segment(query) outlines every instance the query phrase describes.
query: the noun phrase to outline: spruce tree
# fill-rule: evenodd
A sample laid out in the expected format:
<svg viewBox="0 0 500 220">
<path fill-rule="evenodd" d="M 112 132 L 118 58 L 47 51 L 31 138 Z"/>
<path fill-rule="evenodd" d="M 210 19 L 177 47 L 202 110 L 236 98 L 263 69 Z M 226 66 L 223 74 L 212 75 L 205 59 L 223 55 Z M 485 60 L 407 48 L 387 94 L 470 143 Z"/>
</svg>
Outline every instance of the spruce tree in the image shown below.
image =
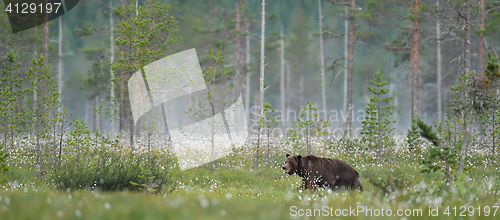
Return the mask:
<svg viewBox="0 0 500 220">
<path fill-rule="evenodd" d="M 370 98 L 366 111 L 367 116 L 363 122 L 362 137 L 362 141 L 371 149 L 376 149 L 379 160 L 381 159 L 383 150 L 394 145 L 394 141 L 392 138 L 394 128 L 390 125 L 395 122 L 388 119 L 393 113 L 393 105 L 389 105 L 389 101 L 394 97 L 384 97 L 389 91 L 389 89 L 385 88 L 387 81 L 384 80 L 379 70 L 376 77 L 370 81 L 373 87 L 367 86 L 368 90 L 373 94 Z"/>
<path fill-rule="evenodd" d="M 407 142 L 409 150 L 413 152 L 413 151 L 418 150 L 418 146 L 422 143 L 420 139 L 420 134 L 418 130 L 418 127 L 415 122 L 414 124 L 415 119 L 412 120 L 411 128 L 409 130 L 408 128 L 407 137 Z"/>
</svg>

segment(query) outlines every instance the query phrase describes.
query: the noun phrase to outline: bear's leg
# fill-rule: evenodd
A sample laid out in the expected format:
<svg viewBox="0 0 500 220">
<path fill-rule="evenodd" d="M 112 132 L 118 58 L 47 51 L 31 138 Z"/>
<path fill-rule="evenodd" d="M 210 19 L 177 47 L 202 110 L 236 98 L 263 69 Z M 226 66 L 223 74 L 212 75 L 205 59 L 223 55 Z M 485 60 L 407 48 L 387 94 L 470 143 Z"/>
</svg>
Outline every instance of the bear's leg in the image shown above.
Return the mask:
<svg viewBox="0 0 500 220">
<path fill-rule="evenodd" d="M 308 184 L 310 187 L 310 189 L 314 191 L 317 187 L 316 180 L 317 179 L 313 176 L 309 176 L 308 180 Z"/>
<path fill-rule="evenodd" d="M 363 191 L 363 188 L 359 180 L 359 178 L 356 178 L 355 185 L 355 189 L 357 189 L 361 191 Z"/>
<path fill-rule="evenodd" d="M 336 180 L 334 180 L 336 179 L 332 180 L 328 183 L 330 188 L 333 190 L 335 190 L 335 188 Z"/>
<path fill-rule="evenodd" d="M 302 181 L 301 189 L 303 190 L 307 190 L 308 188 L 308 181 L 307 180 L 303 178 Z"/>
</svg>

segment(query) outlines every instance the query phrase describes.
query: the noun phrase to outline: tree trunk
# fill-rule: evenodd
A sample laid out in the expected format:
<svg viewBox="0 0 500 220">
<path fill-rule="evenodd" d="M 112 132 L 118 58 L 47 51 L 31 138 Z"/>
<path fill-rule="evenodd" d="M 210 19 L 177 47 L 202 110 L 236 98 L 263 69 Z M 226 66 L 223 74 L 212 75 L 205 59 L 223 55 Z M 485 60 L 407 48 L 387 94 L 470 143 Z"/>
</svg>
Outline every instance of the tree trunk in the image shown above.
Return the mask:
<svg viewBox="0 0 500 220">
<path fill-rule="evenodd" d="M 325 119 L 327 119 L 327 115 L 326 98 L 325 79 L 325 74 L 324 57 L 323 38 L 322 33 L 323 35 L 322 28 L 322 15 L 321 4 L 321 0 L 318 0 L 319 8 L 319 22 L 320 48 L 320 67 L 321 71 L 322 95 L 322 101 L 323 109 L 325 113 Z"/>
<path fill-rule="evenodd" d="M 135 126 L 133 118 L 132 108 L 132 104 L 131 102 L 130 95 L 128 100 L 130 104 L 128 105 L 127 106 L 127 111 L 129 118 L 129 129 L 130 147 L 133 152 L 135 148 L 134 145 L 134 134 Z M 131 72 L 127 77 L 129 80 L 133 73 Z M 129 58 L 131 65 L 132 67 L 132 62 Z M 139 84 L 136 88 L 140 88 Z M 132 54 L 131 50 L 129 54 Z M 136 99 L 137 100 L 138 100 L 137 96 Z"/>
<path fill-rule="evenodd" d="M 299 68 L 298 67 L 299 73 L 298 91 L 298 111 L 299 113 L 302 108 L 303 102 L 304 81 L 304 78 L 303 73 L 304 75 L 303 66 L 303 58 L 300 59 L 302 60 Z"/>
<path fill-rule="evenodd" d="M 347 86 L 348 82 L 347 77 L 349 71 L 348 70 L 348 53 L 349 55 L 348 48 L 349 36 L 350 35 L 346 34 L 344 36 L 344 56 L 345 60 L 344 65 L 344 89 L 343 109 L 344 113 L 346 113 L 348 108 L 347 105 Z M 344 25 L 345 33 L 348 33 L 349 31 L 348 13 L 349 9 L 346 5 L 345 10 L 345 20 Z"/>
<path fill-rule="evenodd" d="M 270 144 L 271 136 L 270 138 L 271 131 L 270 133 L 271 129 L 269 128 L 268 127 L 267 134 L 267 140 L 268 138 L 267 143 L 267 166 L 269 169 L 270 165 Z"/>
<path fill-rule="evenodd" d="M 99 89 L 98 96 L 98 100 L 99 110 L 100 108 L 98 115 L 99 113 L 99 122 L 98 120 L 99 128 L 100 132 L 103 132 L 103 114 L 102 110 L 103 112 L 102 103 L 103 103 L 102 98 L 102 94 L 101 96 L 100 91 Z"/>
<path fill-rule="evenodd" d="M 465 167 L 465 161 L 467 156 L 468 150 L 468 145 L 469 145 L 471 129 L 472 119 L 473 108 L 471 107 L 468 108 L 470 109 L 469 111 L 465 117 L 466 117 L 465 120 L 466 125 L 464 126 L 466 127 L 465 132 L 464 142 L 462 147 L 461 158 L 460 158 L 458 171 L 459 175 L 462 174 L 463 170 Z"/>
<path fill-rule="evenodd" d="M 113 63 L 115 54 L 114 53 L 114 43 L 115 45 L 114 38 L 114 27 L 113 14 L 111 11 L 110 16 L 110 63 Z M 115 91 L 115 86 L 114 81 L 112 84 L 111 82 L 110 100 L 112 109 L 114 109 Z M 114 133 L 115 131 L 115 120 L 111 118 L 111 132 Z M 110 78 L 113 79 L 114 77 L 114 73 L 110 64 Z M 112 1 L 110 1 L 110 7 L 112 7 Z"/>
<path fill-rule="evenodd" d="M 236 23 L 235 54 L 236 59 L 235 66 L 235 74 L 234 78 L 235 84 L 235 88 L 234 99 L 238 98 L 241 92 L 242 84 L 242 66 L 244 57 L 242 52 L 243 52 L 241 44 L 241 6 L 244 4 L 245 0 L 239 0 L 236 4 Z"/>
<path fill-rule="evenodd" d="M 463 41 L 464 45 L 463 49 L 464 67 L 463 74 L 467 74 L 471 72 L 471 54 L 470 50 L 471 38 L 471 31 L 470 27 L 471 17 L 471 0 L 465 0 L 465 24 L 464 29 L 465 35 Z"/>
<path fill-rule="evenodd" d="M 470 35 L 471 33 L 470 28 L 471 6 L 471 0 L 465 0 L 465 22 L 464 31 L 465 31 L 463 52 L 464 56 L 464 66 L 463 75 L 470 73 L 471 64 L 470 43 Z M 469 111 L 466 116 L 466 128 L 464 140 L 464 144 L 462 147 L 462 152 L 458 170 L 459 174 L 461 174 L 465 166 L 465 161 L 467 156 L 470 137 L 472 118 L 474 100 L 472 100 L 472 104 L 469 107 Z M 472 98 L 474 97 L 469 97 Z"/>
<path fill-rule="evenodd" d="M 291 71 L 290 62 L 285 61 L 285 80 L 286 86 L 285 91 L 288 91 L 286 99 L 288 99 L 289 100 L 285 102 L 287 106 L 286 109 L 291 109 L 294 107 L 290 104 L 292 104 L 292 98 L 293 94 L 291 88 L 290 89 L 291 83 Z M 289 121 L 288 122 L 288 118 L 286 118 L 286 122 L 288 126 L 289 125 L 292 123 Z M 287 114 L 288 113 L 285 113 L 285 117 L 287 117 Z"/>
<path fill-rule="evenodd" d="M 480 66 L 479 70 L 479 74 L 481 77 L 484 73 L 484 51 L 485 47 L 484 40 L 484 36 L 482 32 L 479 34 L 480 40 L 479 62 Z M 484 21 L 485 13 L 484 9 L 485 5 L 484 0 L 480 0 L 480 30 L 483 31 L 485 22 Z"/>
<path fill-rule="evenodd" d="M 282 131 L 284 131 L 286 127 L 286 123 L 284 122 L 284 118 L 286 113 L 286 96 L 285 91 L 286 93 L 285 86 L 285 57 L 284 59 L 285 48 L 283 30 L 283 26 L 281 26 L 281 30 L 280 49 L 280 105 L 282 113 L 282 120 L 284 123 L 282 123 Z"/>
<path fill-rule="evenodd" d="M 418 90 L 419 68 L 419 22 L 416 17 L 413 21 L 413 40 L 411 57 L 412 87 L 412 103 L 411 118 L 417 118 L 419 114 L 418 111 Z M 414 7 L 415 13 L 418 13 L 420 0 L 414 0 Z"/>
<path fill-rule="evenodd" d="M 124 85 L 125 79 L 125 73 L 123 72 L 121 72 L 120 78 L 120 91 L 119 110 L 120 115 L 119 124 L 119 131 L 120 133 L 124 131 L 125 129 L 125 116 L 126 118 L 125 111 L 124 101 L 125 95 L 125 83 Z M 125 7 L 125 0 L 121 0 L 121 6 L 124 7 Z M 121 53 L 119 54 L 124 54 L 124 48 L 122 45 L 121 49 Z M 123 23 L 123 18 L 121 18 L 121 23 Z M 123 60 L 123 55 L 121 55 L 122 57 Z"/>
<path fill-rule="evenodd" d="M 9 121 L 10 126 L 13 126 L 10 129 L 11 149 L 13 150 L 15 146 L 14 140 L 14 136 L 15 124 L 13 123 L 14 119 L 15 109 L 15 103 L 16 102 L 12 101 L 10 103 L 11 106 L 10 111 L 10 123 Z M 16 95 L 15 86 L 13 82 L 14 80 L 14 74 L 12 71 L 10 75 L 9 89 L 11 93 L 12 97 Z M 7 141 L 5 141 L 5 152 L 7 152 L 8 146 Z"/>
<path fill-rule="evenodd" d="M 37 88 L 33 88 L 34 92 L 35 116 L 36 117 L 35 122 L 35 128 L 36 136 L 35 134 L 36 142 L 36 165 L 38 166 L 38 170 L 37 174 L 40 179 L 41 179 L 42 169 L 43 171 L 41 157 L 42 156 L 40 142 L 40 120 L 41 120 L 40 116 L 41 106 L 39 105 L 40 101 L 40 100 L 38 96 Z M 38 76 L 35 76 L 37 79 L 38 81 Z"/>
<path fill-rule="evenodd" d="M 449 191 L 450 183 L 450 167 L 447 159 L 446 164 L 446 184 L 445 182 L 446 186 L 446 190 Z"/>
<path fill-rule="evenodd" d="M 440 24 L 439 19 L 438 19 L 436 27 L 437 45 L 437 101 L 438 121 L 441 122 L 442 120 L 442 99 L 441 90 L 442 72 L 442 68 L 441 64 L 442 60 L 441 49 L 441 42 L 440 37 L 441 39 L 440 28 Z M 439 11 L 439 0 L 436 0 L 436 5 Z"/>
<path fill-rule="evenodd" d="M 353 64 L 353 60 L 354 38 L 354 28 L 355 22 L 354 18 L 353 13 L 355 9 L 355 0 L 351 0 L 351 11 L 349 15 L 350 22 L 349 37 L 349 49 L 348 62 L 347 85 L 347 110 L 346 115 L 347 113 L 346 129 L 346 133 L 347 137 L 351 137 L 352 127 L 352 86 Z"/>
<path fill-rule="evenodd" d="M 260 118 L 264 117 L 263 116 L 264 104 L 264 84 L 265 56 L 265 3 L 266 5 L 265 0 L 262 0 L 262 11 L 261 32 L 261 40 L 260 67 L 260 77 L 259 98 Z"/>
<path fill-rule="evenodd" d="M 97 96 L 95 96 L 95 98 L 94 96 L 92 100 L 93 104 L 92 102 L 93 107 L 92 112 L 93 112 L 92 116 L 93 124 L 93 131 L 95 134 L 97 126 L 96 125 L 96 113 L 97 115 L 95 108 L 96 110 L 96 102 Z"/>
<path fill-rule="evenodd" d="M 58 77 L 57 75 L 58 82 L 58 86 L 59 100 L 58 100 L 61 105 L 58 110 L 59 111 L 61 111 L 62 103 L 62 93 L 63 81 L 62 79 L 64 74 L 62 59 L 63 54 L 62 53 L 62 41 L 63 37 L 62 22 L 62 17 L 63 16 L 59 17 L 59 27 L 58 46 Z"/>
<path fill-rule="evenodd" d="M 211 144 L 210 159 L 211 163 L 210 168 L 210 172 L 212 173 L 214 169 L 214 163 L 215 143 L 215 121 L 216 123 L 215 116 L 215 110 L 213 96 L 213 83 L 215 80 L 214 78 L 212 82 L 210 82 L 210 100 L 210 106 L 212 123 L 211 124 Z M 214 73 L 216 72 L 214 68 Z M 214 77 L 215 79 L 215 74 Z"/>
<path fill-rule="evenodd" d="M 125 111 L 124 101 L 125 97 L 125 92 L 124 94 L 125 84 L 124 86 L 125 77 L 124 73 L 121 73 L 120 80 L 120 91 L 119 110 L 120 117 L 119 122 L 119 131 L 120 133 L 124 131 L 125 129 L 125 116 L 126 118 Z"/>
<path fill-rule="evenodd" d="M 259 94 L 259 106 L 260 110 L 259 119 L 257 120 L 261 120 L 264 116 L 263 114 L 264 112 L 264 87 L 265 65 L 265 3 L 266 5 L 265 0 L 262 0 L 262 8 L 261 29 L 261 34 L 260 63 Z M 259 130 L 257 135 L 258 139 L 257 141 L 256 162 L 256 167 L 257 169 L 260 157 L 259 150 L 260 152 L 260 141 L 262 130 L 261 132 L 261 127 L 259 124 Z"/>
<path fill-rule="evenodd" d="M 238 99 L 241 95 L 242 91 L 243 77 L 242 79 L 243 70 L 244 54 L 243 54 L 241 34 L 242 30 L 241 25 L 241 6 L 244 4 L 245 0 L 238 0 L 236 3 L 236 38 L 235 53 L 236 57 L 235 61 L 235 66 L 236 72 L 234 78 L 234 95 L 233 93 L 234 100 Z M 237 121 L 241 121 L 241 119 L 246 116 L 239 114 L 241 113 L 235 113 L 233 120 Z M 237 129 L 242 129 L 238 127 Z"/>
<path fill-rule="evenodd" d="M 43 54 L 45 59 L 44 61 L 44 65 L 47 66 L 49 59 L 49 21 L 49 14 L 47 13 L 45 13 L 44 18 L 44 54 Z M 48 4 L 48 0 L 45 0 L 45 3 Z"/>
<path fill-rule="evenodd" d="M 254 167 L 257 168 L 258 168 L 259 164 L 260 156 L 260 147 L 261 141 L 260 141 L 262 131 L 261 133 L 261 128 L 259 125 L 258 135 L 257 133 L 258 138 L 257 139 L 257 143 L 255 155 L 255 159 L 256 159 L 254 163 Z"/>
<path fill-rule="evenodd" d="M 378 131 L 378 135 L 377 139 L 378 145 L 378 159 L 377 159 L 380 164 L 382 156 L 381 152 L 383 148 L 383 146 L 381 146 L 382 133 L 381 120 L 382 114 L 381 116 L 380 99 L 380 94 L 377 94 L 377 113 Z"/>
<path fill-rule="evenodd" d="M 247 35 L 246 38 L 246 54 L 245 59 L 246 73 L 246 84 L 245 89 L 246 87 L 245 96 L 245 106 L 247 121 L 250 121 L 250 92 L 251 92 L 250 88 L 251 78 L 250 79 L 251 72 L 249 71 L 250 63 L 250 35 Z M 248 29 L 246 31 L 248 34 Z"/>
<path fill-rule="evenodd" d="M 310 140 L 310 128 L 311 130 L 309 123 L 310 122 L 307 122 L 306 133 L 307 131 L 306 136 L 306 146 L 307 154 L 309 155 L 313 153 L 311 153 Z"/>
<path fill-rule="evenodd" d="M 134 123 L 133 116 L 130 112 L 129 118 L 130 128 L 129 126 L 130 142 L 130 146 L 132 151 L 134 151 Z"/>
<path fill-rule="evenodd" d="M 497 122 L 495 121 L 498 120 L 494 117 L 496 117 L 496 112 L 493 112 L 492 119 L 493 119 L 492 122 L 493 122 L 492 125 L 492 152 L 491 152 L 493 160 L 493 164 L 495 164 L 496 160 L 495 154 L 496 142 L 496 130 L 499 129 L 495 126 Z"/>
</svg>

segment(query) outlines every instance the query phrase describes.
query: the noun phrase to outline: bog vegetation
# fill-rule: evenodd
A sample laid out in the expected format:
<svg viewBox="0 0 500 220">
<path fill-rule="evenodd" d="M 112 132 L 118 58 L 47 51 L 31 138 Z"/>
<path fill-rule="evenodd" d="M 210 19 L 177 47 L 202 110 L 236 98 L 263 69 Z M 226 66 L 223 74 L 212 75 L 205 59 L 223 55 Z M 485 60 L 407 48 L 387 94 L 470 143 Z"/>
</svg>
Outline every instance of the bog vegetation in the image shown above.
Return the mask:
<svg viewBox="0 0 500 220">
<path fill-rule="evenodd" d="M 366 118 L 361 138 L 334 137 L 328 129 L 327 122 L 319 119 L 314 106 L 309 101 L 289 136 L 283 137 L 273 133 L 273 128 L 278 126 L 271 104 L 265 104 L 264 117 L 257 123 L 259 134 L 250 138 L 246 147 L 234 151 L 231 156 L 188 171 L 180 171 L 170 145 L 160 136 L 142 135 L 134 149 L 126 136 L 105 134 L 98 130 L 92 132 L 84 122 L 57 111 L 57 92 L 43 93 L 37 88 L 54 85 L 48 76 L 45 84 L 34 84 L 15 95 L 3 91 L 2 99 L 6 103 L 2 109 L 2 138 L 0 156 L 2 179 L 1 215 L 9 217 L 35 216 L 26 212 L 17 213 L 26 206 L 35 207 L 42 216 L 83 217 L 88 218 L 117 216 L 111 211 L 124 207 L 131 209 L 128 216 L 173 216 L 178 217 L 254 215 L 269 218 L 290 216 L 289 206 L 316 208 L 320 207 L 377 206 L 396 209 L 423 209 L 425 215 L 433 206 L 491 206 L 490 218 L 500 199 L 499 165 L 496 139 L 499 125 L 496 94 L 488 90 L 499 81 L 488 72 L 488 84 L 469 75 L 464 76 L 454 89 L 457 102 L 470 91 L 482 91 L 474 101 L 485 103 L 469 111 L 473 114 L 468 122 L 452 108 L 443 122 L 427 125 L 419 119 L 415 119 L 418 129 L 414 140 L 390 134 L 390 97 L 384 96 L 387 92 L 383 78 L 379 74 L 371 83 L 380 89 L 369 88 L 373 93 L 367 112 L 372 113 Z M 346 192 L 321 189 L 313 192 L 300 190 L 300 179 L 283 173 L 281 169 L 285 152 L 308 153 L 345 160 L 359 170 L 365 192 Z M 465 123 L 474 123 L 474 127 L 488 132 L 471 131 L 470 147 L 467 151 L 464 168 L 460 170 L 461 150 L 464 144 L 464 129 L 459 129 Z M 33 111 L 15 112 L 17 97 L 37 97 L 31 103 Z M 38 60 L 34 59 L 30 71 L 36 77 L 44 79 L 43 57 Z M 16 67 L 15 57 L 12 52 L 4 66 Z M 4 71 L 5 81 L 18 80 Z M 498 65 L 488 65 L 487 71 L 497 71 Z M 483 123 L 485 117 L 492 118 L 489 123 Z M 497 59 L 490 55 L 490 64 Z M 193 211 L 202 207 L 202 213 Z M 384 109 L 380 115 L 376 109 Z"/>
<path fill-rule="evenodd" d="M 68 109 L 61 104 L 61 96 L 50 65 L 44 55 L 34 54 L 29 62 L 22 62 L 19 51 L 9 50 L 2 64 L 0 78 L 0 219 L 40 218 L 131 219 L 158 218 L 213 219 L 228 218 L 271 219 L 290 218 L 294 213 L 290 207 L 302 209 L 322 209 L 326 206 L 334 208 L 328 215 L 340 215 L 334 210 L 355 207 L 394 209 L 391 219 L 428 217 L 433 209 L 438 208 L 440 217 L 452 219 L 460 215 L 496 219 L 500 216 L 500 163 L 498 145 L 500 133 L 500 74 L 498 57 L 489 52 L 483 69 L 476 75 L 472 70 L 459 75 L 458 81 L 450 88 L 453 94 L 444 117 L 429 124 L 415 116 L 406 136 L 395 134 L 394 97 L 380 71 L 374 72 L 375 76 L 365 87 L 370 96 L 359 136 L 333 133 L 332 124 L 312 101 L 307 100 L 292 125 L 281 124 L 279 112 L 270 103 L 262 102 L 259 118 L 249 118 L 249 138 L 242 148 L 234 148 L 229 156 L 190 170 L 181 171 L 170 139 L 156 130 L 154 118 L 146 118 L 154 122 L 133 125 L 125 83 L 132 74 L 151 62 L 173 51 L 175 46 L 181 43 L 175 18 L 169 15 L 171 9 L 169 5 L 147 0 L 147 6 L 136 9 L 134 5 L 113 9 L 113 13 L 121 18 L 115 43 L 120 49 L 119 58 L 106 64 L 100 59 L 94 61 L 84 85 L 87 97 L 93 100 L 93 125 L 68 113 Z M 300 189 L 300 177 L 285 175 L 282 168 L 286 153 L 316 155 L 344 160 L 359 171 L 364 191 L 333 191 L 325 189 L 311 191 Z M 213 95 L 230 96 L 230 92 L 209 90 L 216 84 L 226 83 L 228 89 L 242 88 L 241 63 L 236 65 L 239 73 L 233 76 L 225 65 L 221 46 L 215 53 L 209 45 L 207 55 L 201 60 L 211 65 L 202 71 L 208 85 L 207 98 L 212 114 L 204 117 L 214 117 L 215 108 L 224 108 L 228 103 L 215 103 Z M 119 121 L 120 132 L 104 132 L 102 120 Z M 81 35 L 94 35 L 98 30 L 86 26 L 74 32 Z M 373 13 L 350 15 L 350 20 L 368 18 L 377 14 Z M 114 76 L 103 75 L 103 70 L 109 67 Z M 104 51 L 87 51 L 101 58 Z M 352 218 L 368 216 L 367 212 L 356 213 Z M 304 43 L 303 38 L 291 38 L 297 44 Z M 374 37 L 373 33 L 359 32 L 367 38 Z M 303 58 L 297 55 L 293 60 L 300 63 Z M 372 10 L 382 5 L 371 2 Z M 403 215 L 397 216 L 395 210 L 403 210 Z M 110 87 L 113 95 L 105 97 Z M 130 124 L 126 133 L 125 121 Z M 409 20 L 415 21 L 416 17 L 408 16 Z M 291 127 L 285 132 L 279 128 Z M 212 140 L 212 149 L 217 148 Z M 239 85 L 232 84 L 233 78 Z"/>
</svg>

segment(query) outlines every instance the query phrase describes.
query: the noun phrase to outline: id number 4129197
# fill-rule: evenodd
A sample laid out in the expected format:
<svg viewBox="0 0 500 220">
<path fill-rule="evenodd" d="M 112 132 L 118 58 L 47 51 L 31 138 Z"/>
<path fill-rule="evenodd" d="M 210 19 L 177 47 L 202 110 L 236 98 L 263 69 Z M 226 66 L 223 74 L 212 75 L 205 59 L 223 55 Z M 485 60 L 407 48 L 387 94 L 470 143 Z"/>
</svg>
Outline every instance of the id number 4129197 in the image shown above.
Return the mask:
<svg viewBox="0 0 500 220">
<path fill-rule="evenodd" d="M 10 14 L 12 13 L 19 14 L 26 14 L 45 13 L 56 13 L 60 10 L 61 4 L 62 3 L 42 3 L 38 4 L 34 3 L 10 3 L 6 5 L 6 12 Z"/>
<path fill-rule="evenodd" d="M 444 211 L 443 215 L 444 214 L 448 216 L 496 216 L 497 211 L 499 207 L 500 206 L 480 206 L 476 207 L 472 206 L 448 206 Z"/>
</svg>

